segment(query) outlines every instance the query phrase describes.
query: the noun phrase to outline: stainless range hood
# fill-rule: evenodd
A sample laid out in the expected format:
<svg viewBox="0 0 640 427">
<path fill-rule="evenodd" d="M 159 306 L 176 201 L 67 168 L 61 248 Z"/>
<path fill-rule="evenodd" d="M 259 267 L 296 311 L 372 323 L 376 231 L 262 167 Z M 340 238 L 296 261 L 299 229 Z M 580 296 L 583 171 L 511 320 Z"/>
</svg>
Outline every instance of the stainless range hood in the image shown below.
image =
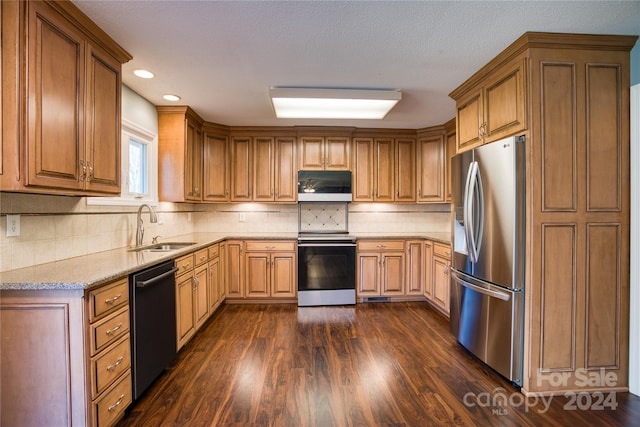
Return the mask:
<svg viewBox="0 0 640 427">
<path fill-rule="evenodd" d="M 314 171 L 300 170 L 298 173 L 298 202 L 352 202 L 352 175 L 351 171 Z"/>
</svg>

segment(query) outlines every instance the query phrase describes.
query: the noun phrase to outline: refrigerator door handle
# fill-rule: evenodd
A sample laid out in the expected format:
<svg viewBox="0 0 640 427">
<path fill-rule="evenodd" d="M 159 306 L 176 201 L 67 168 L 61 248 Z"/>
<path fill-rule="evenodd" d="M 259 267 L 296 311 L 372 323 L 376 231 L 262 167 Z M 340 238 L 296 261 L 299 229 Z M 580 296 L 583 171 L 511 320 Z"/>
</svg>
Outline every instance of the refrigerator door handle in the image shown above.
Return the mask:
<svg viewBox="0 0 640 427">
<path fill-rule="evenodd" d="M 473 250 L 473 238 L 472 234 L 473 226 L 473 218 L 471 212 L 472 207 L 471 194 L 471 182 L 473 174 L 473 166 L 477 163 L 472 161 L 469 165 L 466 181 L 463 204 L 463 215 L 465 242 L 471 263 L 476 263 Z"/>
<path fill-rule="evenodd" d="M 481 293 L 488 296 L 500 299 L 504 301 L 509 301 L 511 297 L 509 293 L 496 290 L 490 289 L 476 285 L 466 281 L 461 278 L 453 271 L 451 275 L 455 282 L 474 291 Z"/>
<path fill-rule="evenodd" d="M 465 229 L 470 259 L 471 263 L 478 263 L 484 228 L 484 202 L 483 187 L 478 162 L 475 161 L 470 164 L 465 191 L 466 194 L 464 206 L 465 214 Z"/>
</svg>

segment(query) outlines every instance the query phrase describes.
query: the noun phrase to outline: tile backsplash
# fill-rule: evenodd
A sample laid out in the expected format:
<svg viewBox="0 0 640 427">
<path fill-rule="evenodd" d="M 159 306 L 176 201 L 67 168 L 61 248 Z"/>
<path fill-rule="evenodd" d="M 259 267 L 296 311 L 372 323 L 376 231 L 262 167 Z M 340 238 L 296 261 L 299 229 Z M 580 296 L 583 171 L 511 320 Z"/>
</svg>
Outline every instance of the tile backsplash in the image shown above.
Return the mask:
<svg viewBox="0 0 640 427">
<path fill-rule="evenodd" d="M 131 246 L 135 243 L 137 208 L 86 205 L 86 198 L 6 193 L 0 193 L 0 272 L 97 252 Z M 298 204 L 180 204 L 163 202 L 156 208 L 162 223 L 151 224 L 146 208 L 142 216 L 145 228 L 145 243 L 149 243 L 153 236 L 159 235 L 161 241 L 172 237 L 195 232 L 222 232 L 241 235 L 269 232 L 280 233 L 298 233 Z M 377 232 L 401 233 L 406 232 L 447 232 L 449 228 L 449 205 L 385 204 L 348 204 L 348 231 L 352 233 Z M 21 235 L 16 237 L 6 237 L 6 214 L 21 214 Z"/>
</svg>

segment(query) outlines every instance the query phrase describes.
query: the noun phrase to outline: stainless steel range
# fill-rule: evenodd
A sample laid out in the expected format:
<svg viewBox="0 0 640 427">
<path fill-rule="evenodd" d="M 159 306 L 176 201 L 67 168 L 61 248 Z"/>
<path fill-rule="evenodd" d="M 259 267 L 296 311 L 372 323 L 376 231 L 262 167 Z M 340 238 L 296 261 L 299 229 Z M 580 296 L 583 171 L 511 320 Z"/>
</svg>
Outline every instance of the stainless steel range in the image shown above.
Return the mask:
<svg viewBox="0 0 640 427">
<path fill-rule="evenodd" d="M 298 306 L 349 305 L 355 304 L 356 298 L 356 239 L 348 234 L 348 209 L 346 203 L 299 203 L 298 271 Z"/>
</svg>

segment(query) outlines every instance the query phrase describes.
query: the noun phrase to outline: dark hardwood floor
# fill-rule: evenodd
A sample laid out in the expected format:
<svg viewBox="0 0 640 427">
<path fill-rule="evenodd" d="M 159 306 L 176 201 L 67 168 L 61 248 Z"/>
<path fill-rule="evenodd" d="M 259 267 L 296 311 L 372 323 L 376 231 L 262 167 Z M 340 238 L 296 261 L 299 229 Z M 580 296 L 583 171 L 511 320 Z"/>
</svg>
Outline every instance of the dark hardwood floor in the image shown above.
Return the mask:
<svg viewBox="0 0 640 427">
<path fill-rule="evenodd" d="M 571 401 L 563 397 L 552 397 L 547 408 L 542 400 L 527 399 L 496 373 L 478 362 L 458 344 L 448 330 L 448 321 L 425 303 L 367 303 L 349 307 L 297 307 L 293 305 L 224 305 L 183 349 L 170 367 L 127 412 L 118 426 L 441 426 L 449 425 L 488 426 L 640 426 L 640 398 L 628 393 L 615 393 L 603 404 L 604 410 L 597 410 L 597 396 L 584 396 L 578 404 L 594 409 L 571 410 Z"/>
</svg>

